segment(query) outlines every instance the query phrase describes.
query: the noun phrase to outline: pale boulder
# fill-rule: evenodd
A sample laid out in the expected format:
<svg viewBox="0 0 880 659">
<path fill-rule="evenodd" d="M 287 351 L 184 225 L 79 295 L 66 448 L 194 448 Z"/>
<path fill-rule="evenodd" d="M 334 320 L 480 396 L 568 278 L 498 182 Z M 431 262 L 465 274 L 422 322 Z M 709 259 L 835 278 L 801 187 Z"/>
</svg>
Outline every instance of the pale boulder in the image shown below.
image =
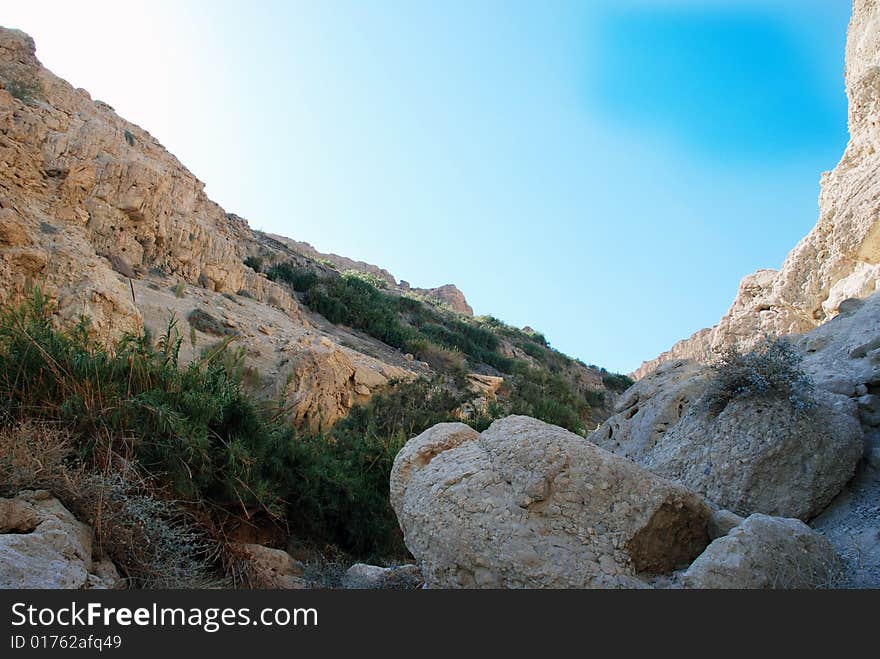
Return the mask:
<svg viewBox="0 0 880 659">
<path fill-rule="evenodd" d="M 304 566 L 285 551 L 256 544 L 242 544 L 238 546 L 248 559 L 252 573 L 261 584 L 269 587 L 281 589 L 302 589 L 308 587 L 308 582 L 304 577 L 305 571 Z"/>
<path fill-rule="evenodd" d="M 753 514 L 723 537 L 712 542 L 680 578 L 684 588 L 711 589 L 782 589 L 829 588 L 839 585 L 843 577 L 843 566 L 832 546 L 823 536 L 815 532 L 799 520 L 770 517 L 762 514 Z"/>
<path fill-rule="evenodd" d="M 683 487 L 656 476 L 566 430 L 527 417 L 513 416 L 497 421 L 482 434 L 460 423 L 438 424 L 407 443 L 396 457 L 391 476 L 391 501 L 410 549 L 429 587 L 502 588 L 520 587 L 557 588 L 647 587 L 652 577 L 687 565 L 709 543 L 708 528 L 711 510 L 698 495 Z"/>
<path fill-rule="evenodd" d="M 717 415 L 705 405 L 696 405 L 638 462 L 655 473 L 681 482 L 720 506 L 742 515 L 757 513 L 808 520 L 822 511 L 852 477 L 863 450 L 863 436 L 852 400 L 827 394 L 817 399 L 815 408 L 800 411 L 785 398 L 770 396 L 735 398 Z"/>
<path fill-rule="evenodd" d="M 13 498 L 0 499 L 0 588 L 45 589 L 70 589 L 113 588 L 119 583 L 119 576 L 111 562 L 104 560 L 97 560 L 93 557 L 92 532 L 89 527 L 79 522 L 60 502 L 45 491 L 23 491 Z"/>
</svg>

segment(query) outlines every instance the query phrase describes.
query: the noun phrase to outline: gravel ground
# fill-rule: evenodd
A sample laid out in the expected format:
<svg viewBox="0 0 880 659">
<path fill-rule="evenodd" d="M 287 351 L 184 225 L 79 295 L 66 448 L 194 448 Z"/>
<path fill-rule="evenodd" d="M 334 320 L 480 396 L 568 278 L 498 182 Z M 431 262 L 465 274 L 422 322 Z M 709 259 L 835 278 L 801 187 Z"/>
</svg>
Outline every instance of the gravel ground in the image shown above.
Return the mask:
<svg viewBox="0 0 880 659">
<path fill-rule="evenodd" d="M 856 475 L 844 490 L 821 515 L 811 522 L 811 526 L 830 541 L 846 563 L 848 582 L 843 586 L 851 588 L 880 588 L 880 463 L 875 452 L 874 459 L 863 462 Z M 875 431 L 870 440 L 874 447 L 880 446 L 880 434 Z"/>
</svg>

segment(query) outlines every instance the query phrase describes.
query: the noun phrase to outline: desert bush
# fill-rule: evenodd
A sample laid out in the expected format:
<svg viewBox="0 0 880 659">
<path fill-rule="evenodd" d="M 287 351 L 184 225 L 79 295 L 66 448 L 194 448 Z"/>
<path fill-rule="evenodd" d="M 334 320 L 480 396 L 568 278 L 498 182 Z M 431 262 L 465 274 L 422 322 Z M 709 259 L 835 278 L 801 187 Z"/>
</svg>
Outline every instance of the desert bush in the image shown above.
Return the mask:
<svg viewBox="0 0 880 659">
<path fill-rule="evenodd" d="M 785 338 L 776 339 L 765 337 L 753 351 L 743 352 L 736 346 L 728 348 L 711 365 L 714 377 L 702 401 L 715 413 L 720 413 L 733 399 L 760 396 L 774 397 L 787 400 L 796 411 L 804 412 L 813 406 L 812 392 L 814 385 L 810 378 L 801 368 L 802 356 Z"/>
<path fill-rule="evenodd" d="M 73 443 L 68 433 L 55 425 L 34 423 L 30 419 L 0 426 L 0 496 L 11 497 L 23 490 L 43 489 L 58 490 L 69 477 L 67 462 L 73 453 Z"/>
<path fill-rule="evenodd" d="M 186 509 L 171 501 L 162 500 L 130 482 L 120 473 L 108 474 L 91 472 L 80 475 L 72 490 L 61 494 L 62 499 L 79 520 L 89 525 L 95 533 L 95 544 L 99 551 L 113 562 L 131 588 L 207 588 L 228 585 L 216 568 L 216 558 L 221 549 L 188 515 Z"/>
<path fill-rule="evenodd" d="M 43 87 L 39 80 L 33 79 L 11 78 L 5 84 L 5 88 L 12 96 L 26 104 L 31 104 L 40 98 L 43 93 Z"/>
<path fill-rule="evenodd" d="M 183 298 L 186 293 L 186 285 L 184 281 L 179 281 L 173 289 L 174 293 L 177 298 Z"/>
<path fill-rule="evenodd" d="M 441 347 L 429 342 L 425 342 L 423 347 L 416 348 L 414 353 L 417 358 L 427 363 L 434 369 L 439 372 L 454 374 L 463 374 L 467 372 L 467 364 L 463 354 L 459 351 Z M 409 349 L 413 349 L 411 345 Z"/>
<path fill-rule="evenodd" d="M 609 372 L 602 368 L 602 379 L 605 386 L 613 391 L 622 392 L 626 390 L 634 384 L 634 382 L 629 376 L 622 374 Z"/>
<path fill-rule="evenodd" d="M 234 329 L 227 327 L 218 319 L 204 310 L 196 308 L 192 310 L 187 317 L 188 321 L 193 328 L 205 333 L 217 336 L 234 336 L 238 334 Z"/>
<path fill-rule="evenodd" d="M 291 520 L 296 528 L 306 529 L 310 537 L 326 539 L 354 554 L 373 559 L 406 555 L 399 527 L 388 498 L 388 484 L 393 460 L 406 441 L 437 423 L 455 420 L 454 412 L 465 399 L 440 382 L 422 379 L 414 381 L 397 383 L 388 390 L 373 397 L 367 404 L 353 408 L 347 417 L 338 422 L 327 437 L 314 437 L 300 444 L 300 456 L 287 476 L 300 486 L 289 488 L 298 498 L 289 501 Z"/>
<path fill-rule="evenodd" d="M 262 272 L 263 263 L 263 259 L 258 256 L 248 256 L 243 260 L 244 265 L 250 268 L 258 273 Z"/>
<path fill-rule="evenodd" d="M 383 290 L 388 288 L 388 281 L 382 278 L 372 274 L 356 270 L 350 269 L 342 273 L 343 277 L 359 279 L 367 283 L 377 289 Z"/>
<path fill-rule="evenodd" d="M 72 433 L 78 454 L 88 461 L 101 464 L 111 456 L 137 460 L 147 472 L 162 477 L 175 497 L 236 507 L 242 511 L 279 509 L 279 497 L 265 473 L 267 455 L 292 438 L 292 430 L 269 422 L 258 404 L 244 392 L 241 382 L 228 372 L 218 358 L 228 342 L 182 369 L 177 367 L 181 340 L 172 321 L 152 349 L 146 336 L 126 337 L 111 351 L 91 340 L 85 320 L 66 332 L 52 327 L 50 305 L 38 294 L 23 306 L 8 308 L 0 318 L 0 413 L 14 420 L 29 419 L 57 422 Z"/>
<path fill-rule="evenodd" d="M 91 470 L 75 457 L 73 437 L 56 424 L 25 421 L 0 427 L 0 496 L 14 496 L 23 490 L 42 489 L 50 491 L 78 520 L 93 528 L 97 553 L 110 559 L 133 588 L 197 588 L 224 583 L 214 566 L 215 558 L 221 548 L 193 523 L 187 520 L 185 511 L 173 502 L 161 500 L 143 488 L 128 481 L 122 470 L 114 469 L 111 476 Z"/>
<path fill-rule="evenodd" d="M 288 284 L 297 292 L 304 292 L 310 290 L 314 284 L 318 281 L 318 277 L 316 273 L 309 269 L 298 267 L 286 262 L 282 262 L 271 267 L 267 272 L 267 277 L 272 281 L 279 281 Z"/>
</svg>

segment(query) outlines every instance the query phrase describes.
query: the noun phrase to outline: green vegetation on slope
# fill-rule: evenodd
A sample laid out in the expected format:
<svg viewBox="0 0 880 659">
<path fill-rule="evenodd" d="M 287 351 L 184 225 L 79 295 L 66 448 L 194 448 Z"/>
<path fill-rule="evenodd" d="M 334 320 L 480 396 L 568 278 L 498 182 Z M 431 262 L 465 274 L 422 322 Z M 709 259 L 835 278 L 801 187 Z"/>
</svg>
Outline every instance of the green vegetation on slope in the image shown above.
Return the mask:
<svg viewBox="0 0 880 659">
<path fill-rule="evenodd" d="M 511 328 L 492 318 L 469 319 L 435 308 L 420 300 L 381 291 L 364 278 L 350 274 L 330 278 L 287 266 L 272 266 L 271 275 L 300 292 L 306 304 L 335 322 L 348 324 L 431 362 L 439 374 L 433 379 L 396 383 L 352 411 L 329 432 L 316 436 L 290 425 L 280 403 L 262 402 L 249 391 L 252 375 L 243 363 L 243 350 L 230 348 L 236 337 L 225 336 L 185 367 L 177 362 L 182 339 L 172 319 L 162 336 L 127 336 L 109 348 L 91 338 L 87 320 L 65 329 L 53 325 L 53 308 L 37 291 L 29 302 L 4 309 L 0 315 L 0 433 L 28 423 L 61 431 L 67 439 L 64 464 L 74 470 L 45 484 L 39 445 L 19 440 L 12 464 L 0 464 L 0 474 L 17 473 L 16 483 L 51 488 L 86 521 L 100 525 L 99 541 L 108 543 L 108 552 L 134 585 L 185 585 L 208 580 L 212 569 L 228 575 L 234 562 L 222 547 L 229 519 L 243 518 L 256 525 L 275 524 L 308 543 L 330 543 L 363 559 L 406 555 L 397 523 L 388 501 L 388 478 L 395 455 L 407 440 L 439 422 L 459 420 L 461 408 L 473 397 L 463 376 L 471 368 L 504 372 L 504 385 L 483 415 L 467 421 L 479 431 L 507 413 L 527 414 L 581 433 L 602 396 L 582 384 L 572 361 L 549 347 L 541 335 Z M 140 509 L 163 511 L 154 527 L 137 527 Z M 145 554 L 131 548 L 151 546 L 172 548 Z M 114 511 L 115 525 L 104 524 L 101 511 Z M 162 580 L 158 576 L 181 573 L 183 577 Z"/>
<path fill-rule="evenodd" d="M 309 269 L 282 262 L 267 269 L 269 279 L 284 283 L 299 294 L 303 303 L 335 324 L 346 325 L 364 332 L 395 348 L 411 353 L 442 373 L 460 377 L 467 370 L 493 371 L 505 375 L 505 385 L 496 411 L 498 415 L 513 413 L 527 414 L 583 435 L 594 420 L 592 409 L 602 405 L 602 394 L 592 389 L 578 378 L 575 362 L 550 347 L 543 335 L 513 328 L 492 317 L 468 318 L 436 307 L 417 298 L 380 291 L 370 277 L 351 272 L 338 276 L 321 276 Z M 624 376 L 606 373 L 603 380 L 610 389 L 619 390 L 630 380 Z"/>
<path fill-rule="evenodd" d="M 168 573 L 168 551 L 144 567 L 144 556 L 119 538 L 140 538 L 137 547 L 162 539 L 143 536 L 151 530 L 139 527 L 131 505 L 151 510 L 182 506 L 172 517 L 184 515 L 198 529 L 188 534 L 188 546 L 209 546 L 208 537 L 223 536 L 222 526 L 232 517 L 288 527 L 296 536 L 314 543 L 331 543 L 362 558 L 406 555 L 388 499 L 388 480 L 393 459 L 405 441 L 440 421 L 449 421 L 468 395 L 457 391 L 455 383 L 420 380 L 395 385 L 352 412 L 327 435 L 311 436 L 291 427 L 281 409 L 260 402 L 247 391 L 241 351 L 230 350 L 231 336 L 204 351 L 202 358 L 182 368 L 177 361 L 182 340 L 171 321 L 166 332 L 154 342 L 148 334 L 126 337 L 109 350 L 91 338 L 85 320 L 67 331 L 52 326 L 52 307 L 38 292 L 26 304 L 5 309 L 0 316 L 0 434 L 24 424 L 51 427 L 68 437 L 70 459 L 81 465 L 70 472 L 91 474 L 87 479 L 60 477 L 45 482 L 45 441 L 15 440 L 20 449 L 0 456 L 0 475 L 16 473 L 17 487 L 48 487 L 87 519 L 100 520 L 100 510 L 117 510 L 122 529 L 105 538 L 115 562 L 135 584 L 186 585 L 192 581 L 156 581 L 157 574 Z M 217 568 L 229 567 L 218 551 L 198 551 Z M 174 524 L 156 520 L 156 532 L 166 537 Z M 115 480 L 121 464 L 130 472 L 123 484 Z"/>
</svg>

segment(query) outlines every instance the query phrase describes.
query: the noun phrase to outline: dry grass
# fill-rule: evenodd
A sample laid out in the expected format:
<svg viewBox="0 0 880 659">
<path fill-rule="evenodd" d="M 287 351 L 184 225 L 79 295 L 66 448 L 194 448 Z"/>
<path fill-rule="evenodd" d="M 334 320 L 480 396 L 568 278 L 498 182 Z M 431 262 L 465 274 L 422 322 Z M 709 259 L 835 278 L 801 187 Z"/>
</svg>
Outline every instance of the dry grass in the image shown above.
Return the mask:
<svg viewBox="0 0 880 659">
<path fill-rule="evenodd" d="M 215 564 L 224 567 L 233 562 L 225 555 L 229 546 L 211 536 L 216 535 L 201 516 L 176 502 L 163 499 L 151 490 L 151 484 L 117 456 L 110 456 L 103 472 L 88 468 L 75 457 L 71 435 L 55 424 L 26 422 L 0 427 L 0 496 L 12 497 L 22 490 L 47 489 L 80 521 L 94 529 L 96 553 L 113 561 L 130 586 L 142 588 L 211 588 L 231 585 L 231 579 L 218 576 Z"/>
</svg>

